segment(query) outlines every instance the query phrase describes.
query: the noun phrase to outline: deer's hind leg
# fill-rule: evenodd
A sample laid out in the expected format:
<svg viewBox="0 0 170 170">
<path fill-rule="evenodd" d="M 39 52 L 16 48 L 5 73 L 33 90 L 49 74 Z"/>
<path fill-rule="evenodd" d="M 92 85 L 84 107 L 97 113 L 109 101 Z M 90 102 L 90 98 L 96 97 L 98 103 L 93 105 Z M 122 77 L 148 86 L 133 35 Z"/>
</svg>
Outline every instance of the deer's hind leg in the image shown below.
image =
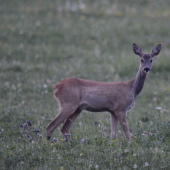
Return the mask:
<svg viewBox="0 0 170 170">
<path fill-rule="evenodd" d="M 80 114 L 81 110 L 82 109 L 77 109 L 73 114 L 66 119 L 63 126 L 62 125 L 61 131 L 63 134 L 68 133 L 69 134 L 70 133 L 70 129 L 73 123 L 79 114 Z"/>
<path fill-rule="evenodd" d="M 68 104 L 64 104 L 61 108 L 60 112 L 58 114 L 52 121 L 53 122 L 51 122 L 47 125 L 46 130 L 47 140 L 49 140 L 50 139 L 52 134 L 57 127 L 66 119 L 74 113 L 77 108 L 75 105 L 75 107 L 71 106 Z"/>
</svg>

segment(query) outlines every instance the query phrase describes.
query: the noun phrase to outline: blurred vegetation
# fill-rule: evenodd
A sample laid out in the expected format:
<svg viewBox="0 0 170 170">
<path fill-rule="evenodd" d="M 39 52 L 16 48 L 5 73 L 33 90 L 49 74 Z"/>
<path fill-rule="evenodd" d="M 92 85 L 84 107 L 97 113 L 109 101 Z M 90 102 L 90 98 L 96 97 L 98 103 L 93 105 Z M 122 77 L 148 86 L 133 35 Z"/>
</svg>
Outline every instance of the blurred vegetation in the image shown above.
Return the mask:
<svg viewBox="0 0 170 170">
<path fill-rule="evenodd" d="M 0 127 L 0 163 L 1 169 L 98 169 L 170 169 L 170 146 L 169 142 L 170 138 L 170 120 L 169 116 L 170 110 L 170 76 L 170 49 L 170 34 L 169 30 L 170 26 L 170 1 L 166 0 L 145 0 L 137 1 L 131 0 L 127 1 L 123 0 L 119 1 L 107 0 L 63 0 L 40 1 L 1 0 L 0 11 Z M 53 91 L 52 87 L 64 78 L 75 77 L 92 80 L 109 82 L 116 81 L 128 81 L 134 78 L 137 72 L 139 65 L 139 60 L 132 50 L 132 45 L 134 42 L 141 47 L 144 52 L 149 53 L 154 47 L 160 43 L 162 44 L 162 50 L 160 54 L 154 61 L 152 71 L 148 74 L 144 88 L 140 95 L 137 97 L 135 107 L 128 113 L 127 117 L 131 133 L 133 134 L 131 143 L 127 142 L 120 127 L 118 138 L 114 142 L 110 138 L 110 117 L 108 113 L 90 113 L 85 111 L 78 117 L 71 130 L 72 140 L 68 143 L 63 143 L 63 138 L 58 127 L 53 136 L 57 139 L 56 143 L 52 141 L 48 143 L 45 136 L 46 126 L 57 114 L 59 109 L 57 104 L 53 97 Z M 32 130 L 39 129 L 42 136 L 42 138 L 34 133 L 30 130 L 24 130 L 19 124 L 26 124 L 27 119 L 33 123 Z"/>
</svg>

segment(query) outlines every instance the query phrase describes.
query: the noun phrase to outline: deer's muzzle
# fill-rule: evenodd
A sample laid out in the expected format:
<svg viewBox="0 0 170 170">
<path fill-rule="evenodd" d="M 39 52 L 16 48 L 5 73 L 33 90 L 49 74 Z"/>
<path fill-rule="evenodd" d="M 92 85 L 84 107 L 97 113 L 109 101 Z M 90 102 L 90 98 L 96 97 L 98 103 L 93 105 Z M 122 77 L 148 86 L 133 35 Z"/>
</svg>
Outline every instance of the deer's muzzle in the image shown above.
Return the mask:
<svg viewBox="0 0 170 170">
<path fill-rule="evenodd" d="M 146 73 L 150 71 L 150 68 L 149 67 L 145 67 L 143 70 L 145 71 L 143 72 L 147 72 Z"/>
</svg>

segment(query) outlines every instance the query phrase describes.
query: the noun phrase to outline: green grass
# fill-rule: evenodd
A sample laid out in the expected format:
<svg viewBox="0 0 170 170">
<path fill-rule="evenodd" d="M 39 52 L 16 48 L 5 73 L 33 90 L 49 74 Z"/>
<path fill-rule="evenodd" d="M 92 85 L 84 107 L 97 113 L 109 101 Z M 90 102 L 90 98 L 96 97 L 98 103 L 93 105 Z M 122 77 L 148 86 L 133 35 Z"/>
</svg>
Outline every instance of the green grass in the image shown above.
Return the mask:
<svg viewBox="0 0 170 170">
<path fill-rule="evenodd" d="M 0 122 L 0 169 L 57 169 L 61 170 L 72 169 L 132 169 L 136 167 L 139 169 L 170 169 L 170 119 L 169 115 L 170 111 L 170 76 L 170 61 L 170 43 L 169 32 L 170 24 L 169 20 L 170 14 L 170 2 L 167 0 L 162 1 L 144 0 L 137 2 L 133 0 L 127 1 L 117 1 L 113 2 L 108 0 L 94 1 L 67 1 L 57 0 L 47 1 L 43 0 L 39 1 L 3 0 L 0 6 Z M 136 100 L 135 107 L 128 113 L 127 117 L 130 130 L 133 135 L 130 144 L 126 139 L 120 126 L 118 128 L 118 139 L 112 141 L 110 138 L 110 117 L 109 113 L 92 113 L 84 111 L 76 120 L 71 130 L 71 142 L 63 143 L 63 137 L 58 126 L 53 135 L 58 141 L 55 143 L 46 141 L 46 125 L 57 115 L 59 108 L 57 103 L 53 96 L 53 91 L 52 87 L 65 78 L 71 77 L 75 77 L 92 80 L 109 82 L 114 81 L 127 81 L 133 79 L 137 72 L 139 65 L 139 60 L 132 50 L 132 43 L 135 43 L 141 47 L 144 52 L 150 52 L 154 47 L 160 43 L 162 44 L 162 50 L 159 56 L 154 60 L 152 70 L 148 75 L 145 83 L 144 88 Z M 25 131 L 19 125 L 25 124 L 27 120 L 32 121 L 32 126 L 29 131 Z M 37 136 L 32 130 L 39 129 L 42 138 Z M 33 139 L 26 137 L 29 133 Z M 161 107 L 159 110 L 155 107 Z M 81 142 L 83 138 L 85 142 Z"/>
</svg>

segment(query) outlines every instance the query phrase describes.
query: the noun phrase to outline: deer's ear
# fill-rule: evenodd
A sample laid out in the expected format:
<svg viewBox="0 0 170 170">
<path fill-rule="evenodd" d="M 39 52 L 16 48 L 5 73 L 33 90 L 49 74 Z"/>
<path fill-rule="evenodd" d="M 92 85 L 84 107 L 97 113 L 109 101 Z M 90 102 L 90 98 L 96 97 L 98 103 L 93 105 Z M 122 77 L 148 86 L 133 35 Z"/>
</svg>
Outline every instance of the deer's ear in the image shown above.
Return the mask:
<svg viewBox="0 0 170 170">
<path fill-rule="evenodd" d="M 152 53 L 152 57 L 154 57 L 158 55 L 160 53 L 161 49 L 161 44 L 160 44 L 153 49 L 151 55 Z"/>
<path fill-rule="evenodd" d="M 142 48 L 139 48 L 134 42 L 133 45 L 133 49 L 134 53 L 140 57 L 141 57 L 141 56 L 143 53 L 141 49 Z"/>
</svg>

